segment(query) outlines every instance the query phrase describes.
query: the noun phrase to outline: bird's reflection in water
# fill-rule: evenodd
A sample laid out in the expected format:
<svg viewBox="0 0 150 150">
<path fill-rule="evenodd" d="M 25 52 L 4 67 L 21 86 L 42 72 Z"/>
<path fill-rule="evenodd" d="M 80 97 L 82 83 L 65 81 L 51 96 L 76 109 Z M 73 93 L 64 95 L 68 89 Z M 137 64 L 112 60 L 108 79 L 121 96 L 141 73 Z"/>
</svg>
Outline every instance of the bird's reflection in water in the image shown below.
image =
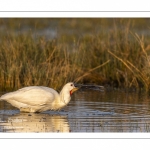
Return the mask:
<svg viewBox="0 0 150 150">
<path fill-rule="evenodd" d="M 2 121 L 0 123 L 1 132 L 32 132 L 30 133 L 35 132 L 69 132 L 70 129 L 69 126 L 66 116 L 59 115 L 53 114 L 55 115 L 48 114 L 44 114 L 26 113 L 21 113 L 13 116 L 9 116 Z"/>
</svg>

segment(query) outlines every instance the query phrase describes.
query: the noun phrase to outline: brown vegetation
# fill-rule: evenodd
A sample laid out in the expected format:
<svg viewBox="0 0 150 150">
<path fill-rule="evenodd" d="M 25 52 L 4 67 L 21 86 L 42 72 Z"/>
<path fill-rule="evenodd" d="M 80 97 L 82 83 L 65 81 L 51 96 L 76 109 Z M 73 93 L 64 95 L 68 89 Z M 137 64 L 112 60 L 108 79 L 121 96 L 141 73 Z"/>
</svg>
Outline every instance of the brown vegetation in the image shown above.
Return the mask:
<svg viewBox="0 0 150 150">
<path fill-rule="evenodd" d="M 89 83 L 121 87 L 134 88 L 143 88 L 147 90 L 149 89 L 150 77 L 149 40 L 149 36 L 140 36 L 130 29 L 131 25 L 131 21 L 123 22 L 120 21 L 118 26 L 117 20 L 113 22 L 113 27 L 106 31 L 97 32 L 96 34 L 85 34 L 84 36 L 74 37 L 68 35 L 64 36 L 60 33 L 59 37 L 52 39 L 47 39 L 43 36 L 33 36 L 32 32 L 13 34 L 9 33 L 1 35 L 0 40 L 0 86 L 1 90 L 14 90 L 26 86 L 37 85 L 48 86 L 59 90 L 67 81 L 73 81 L 77 83 Z M 77 26 L 74 22 L 72 22 L 72 28 Z M 84 26 L 88 30 L 90 26 Z"/>
</svg>

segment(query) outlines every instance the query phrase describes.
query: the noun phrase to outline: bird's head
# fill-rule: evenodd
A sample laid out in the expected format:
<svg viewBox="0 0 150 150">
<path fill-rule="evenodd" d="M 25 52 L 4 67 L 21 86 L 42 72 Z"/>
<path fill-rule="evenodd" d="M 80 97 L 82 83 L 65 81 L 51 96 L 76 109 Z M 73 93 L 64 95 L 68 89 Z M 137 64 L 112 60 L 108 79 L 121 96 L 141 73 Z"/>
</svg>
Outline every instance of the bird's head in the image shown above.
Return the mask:
<svg viewBox="0 0 150 150">
<path fill-rule="evenodd" d="M 70 82 L 68 83 L 62 88 L 70 92 L 70 96 L 71 95 L 76 91 L 79 89 L 73 85 L 75 84 L 72 82 Z"/>
<path fill-rule="evenodd" d="M 61 100 L 61 102 L 62 100 L 65 105 L 68 104 L 71 99 L 71 95 L 76 91 L 78 90 L 78 88 L 74 86 L 73 82 L 70 82 L 65 85 L 64 86 L 60 93 Z"/>
</svg>

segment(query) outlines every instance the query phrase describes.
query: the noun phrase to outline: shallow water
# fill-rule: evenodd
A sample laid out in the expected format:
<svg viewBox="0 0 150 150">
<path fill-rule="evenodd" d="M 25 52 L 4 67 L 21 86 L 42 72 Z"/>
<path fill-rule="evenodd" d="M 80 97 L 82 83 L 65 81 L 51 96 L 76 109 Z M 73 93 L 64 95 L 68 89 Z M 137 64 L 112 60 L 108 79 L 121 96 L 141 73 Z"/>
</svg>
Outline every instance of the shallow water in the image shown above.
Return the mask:
<svg viewBox="0 0 150 150">
<path fill-rule="evenodd" d="M 81 133 L 86 132 L 150 132 L 150 99 L 149 95 L 145 94 L 124 92 L 125 91 L 107 91 L 103 92 L 98 90 L 80 90 L 74 94 L 71 101 L 68 106 L 58 112 L 59 111 L 48 111 L 41 113 L 20 113 L 20 111 L 14 107 L 12 107 L 9 103 L 2 101 L 0 103 L 0 132 L 77 132 Z"/>
</svg>

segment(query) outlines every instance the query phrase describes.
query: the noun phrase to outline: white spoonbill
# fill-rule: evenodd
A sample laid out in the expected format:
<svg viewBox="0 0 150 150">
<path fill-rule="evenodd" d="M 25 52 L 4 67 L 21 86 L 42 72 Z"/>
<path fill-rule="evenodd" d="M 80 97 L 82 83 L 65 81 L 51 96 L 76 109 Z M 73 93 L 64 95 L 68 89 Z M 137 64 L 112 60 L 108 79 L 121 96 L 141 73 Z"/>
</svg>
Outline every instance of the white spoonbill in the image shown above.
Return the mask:
<svg viewBox="0 0 150 150">
<path fill-rule="evenodd" d="M 73 82 L 70 82 L 65 85 L 64 86 L 61 91 L 59 95 L 57 91 L 54 90 L 54 89 L 42 86 L 31 86 L 22 88 L 16 91 L 5 94 L 0 97 L 0 100 L 4 100 L 6 101 L 15 107 L 17 107 L 22 112 L 40 112 L 48 110 L 59 110 L 63 107 L 67 105 L 71 99 L 71 97 L 72 93 L 79 89 L 74 86 Z"/>
</svg>

